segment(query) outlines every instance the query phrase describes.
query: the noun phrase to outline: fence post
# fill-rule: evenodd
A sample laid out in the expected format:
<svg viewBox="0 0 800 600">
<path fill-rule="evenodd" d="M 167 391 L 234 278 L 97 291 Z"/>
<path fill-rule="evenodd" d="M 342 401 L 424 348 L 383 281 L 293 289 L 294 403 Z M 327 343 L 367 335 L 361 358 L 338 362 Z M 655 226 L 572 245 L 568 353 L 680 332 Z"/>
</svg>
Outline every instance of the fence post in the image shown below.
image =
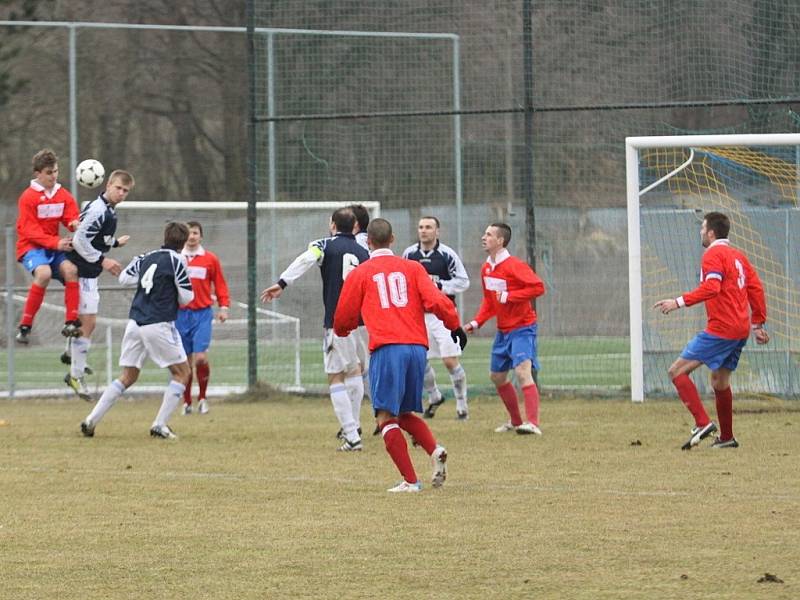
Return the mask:
<svg viewBox="0 0 800 600">
<path fill-rule="evenodd" d="M 5 229 L 6 249 L 6 328 L 7 350 L 7 374 L 8 396 L 10 398 L 14 397 L 15 385 L 14 377 L 15 369 L 14 353 L 15 349 L 14 328 L 15 317 L 14 304 L 14 259 L 15 255 L 14 234 L 14 226 L 6 224 Z"/>
</svg>

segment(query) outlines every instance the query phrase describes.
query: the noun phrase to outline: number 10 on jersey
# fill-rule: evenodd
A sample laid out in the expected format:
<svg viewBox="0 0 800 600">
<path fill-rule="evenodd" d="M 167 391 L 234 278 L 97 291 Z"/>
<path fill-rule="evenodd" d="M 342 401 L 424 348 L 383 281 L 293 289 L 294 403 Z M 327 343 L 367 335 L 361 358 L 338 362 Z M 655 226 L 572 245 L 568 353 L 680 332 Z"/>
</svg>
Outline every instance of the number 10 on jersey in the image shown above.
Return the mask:
<svg viewBox="0 0 800 600">
<path fill-rule="evenodd" d="M 399 308 L 405 307 L 408 303 L 408 297 L 407 282 L 405 276 L 402 272 L 392 272 L 387 275 L 383 273 L 376 273 L 371 279 L 376 283 L 381 307 L 388 310 L 392 306 Z"/>
</svg>

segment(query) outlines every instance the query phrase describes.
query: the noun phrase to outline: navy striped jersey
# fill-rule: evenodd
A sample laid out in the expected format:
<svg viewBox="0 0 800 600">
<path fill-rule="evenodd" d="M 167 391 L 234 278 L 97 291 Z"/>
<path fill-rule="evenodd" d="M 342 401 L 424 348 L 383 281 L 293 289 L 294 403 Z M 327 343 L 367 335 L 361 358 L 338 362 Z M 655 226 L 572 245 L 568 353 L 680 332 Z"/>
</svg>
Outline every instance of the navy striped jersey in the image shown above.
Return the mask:
<svg viewBox="0 0 800 600">
<path fill-rule="evenodd" d="M 369 252 L 357 242 L 353 234 L 336 233 L 336 235 L 311 242 L 306 251 L 302 254 L 279 276 L 286 284 L 290 284 L 297 279 L 310 268 L 313 264 L 317 264 L 320 268 L 323 286 L 323 300 L 325 309 L 324 328 L 333 328 L 333 320 L 344 279 L 357 266 L 369 259 Z"/>
<path fill-rule="evenodd" d="M 434 282 L 451 300 L 455 301 L 455 294 L 466 291 L 469 286 L 469 277 L 461 260 L 453 249 L 437 241 L 435 245 L 431 250 L 424 250 L 419 243 L 408 247 L 403 254 L 404 258 L 420 262 Z"/>
<path fill-rule="evenodd" d="M 67 254 L 67 258 L 77 267 L 79 276 L 86 278 L 96 278 L 103 272 L 102 263 L 104 256 L 111 248 L 118 245 L 115 236 L 117 225 L 117 217 L 114 207 L 109 204 L 102 193 L 100 196 L 86 205 L 80 214 L 80 224 L 72 238 L 73 250 Z"/>
<path fill-rule="evenodd" d="M 137 284 L 137 288 L 128 317 L 141 326 L 155 323 L 175 321 L 179 305 L 187 304 L 193 300 L 194 294 L 184 258 L 178 253 L 170 249 L 162 248 L 137 257 L 123 270 L 119 277 L 120 284 Z"/>
</svg>

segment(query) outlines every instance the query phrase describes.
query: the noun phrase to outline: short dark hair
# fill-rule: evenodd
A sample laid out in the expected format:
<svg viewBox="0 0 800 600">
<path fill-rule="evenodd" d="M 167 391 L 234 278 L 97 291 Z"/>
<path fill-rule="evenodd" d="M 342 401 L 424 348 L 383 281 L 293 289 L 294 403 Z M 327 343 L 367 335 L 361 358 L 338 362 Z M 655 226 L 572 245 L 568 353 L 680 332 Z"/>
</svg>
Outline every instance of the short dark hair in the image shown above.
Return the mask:
<svg viewBox="0 0 800 600">
<path fill-rule="evenodd" d="M 498 236 L 503 238 L 503 247 L 507 247 L 511 239 L 511 235 L 512 233 L 511 228 L 508 224 L 501 222 L 496 222 L 489 225 L 498 229 Z"/>
<path fill-rule="evenodd" d="M 707 230 L 711 230 L 714 232 L 717 239 L 723 239 L 728 237 L 730 230 L 730 220 L 726 214 L 719 212 L 709 212 L 704 215 Z"/>
<path fill-rule="evenodd" d="M 434 216 L 428 215 L 424 216 L 423 216 L 418 220 L 433 220 L 435 223 L 437 228 L 440 228 L 440 223 L 438 218 Z"/>
<path fill-rule="evenodd" d="M 347 234 L 352 233 L 355 223 L 355 216 L 349 207 L 343 207 L 334 211 L 331 217 L 331 220 L 336 227 L 337 232 Z"/>
<path fill-rule="evenodd" d="M 50 149 L 45 148 L 41 150 L 34 155 L 32 159 L 32 168 L 33 172 L 40 172 L 49 167 L 55 167 L 58 162 L 58 156 Z"/>
<path fill-rule="evenodd" d="M 186 224 L 172 221 L 168 223 L 165 228 L 164 235 L 164 247 L 180 252 L 183 248 L 189 236 L 189 230 Z"/>
<path fill-rule="evenodd" d="M 201 236 L 203 236 L 203 228 L 201 224 L 197 221 L 191 220 L 193 221 L 190 221 L 186 222 L 187 227 L 190 228 L 197 228 L 200 232 Z"/>
<path fill-rule="evenodd" d="M 377 218 L 370 222 L 367 229 L 368 239 L 374 247 L 381 248 L 388 247 L 391 243 L 393 230 L 390 222 L 385 219 Z"/>
<path fill-rule="evenodd" d="M 358 223 L 360 231 L 366 232 L 368 226 L 370 221 L 369 213 L 367 209 L 361 204 L 354 204 L 349 206 L 355 216 L 356 222 Z"/>
</svg>

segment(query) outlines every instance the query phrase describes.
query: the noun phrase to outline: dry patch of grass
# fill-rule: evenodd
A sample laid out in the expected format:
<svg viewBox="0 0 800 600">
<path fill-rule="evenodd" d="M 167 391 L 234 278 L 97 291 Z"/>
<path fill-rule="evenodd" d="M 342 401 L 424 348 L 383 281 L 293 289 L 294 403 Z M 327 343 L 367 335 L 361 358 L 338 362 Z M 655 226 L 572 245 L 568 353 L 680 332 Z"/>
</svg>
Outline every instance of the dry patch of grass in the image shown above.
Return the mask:
<svg viewBox="0 0 800 600">
<path fill-rule="evenodd" d="M 77 425 L 88 410 L 86 403 L 25 400 L 0 402 L 0 481 L 0 598 L 359 598 L 529 598 L 800 597 L 800 469 L 800 421 L 795 404 L 776 401 L 737 401 L 736 434 L 742 446 L 737 450 L 678 450 L 692 425 L 678 401 L 634 405 L 627 401 L 562 399 L 543 404 L 542 438 L 491 432 L 504 418 L 499 401 L 484 397 L 472 402 L 470 421 L 457 423 L 450 401 L 430 423 L 450 452 L 449 478 L 443 489 L 398 496 L 384 492 L 398 478 L 379 438 L 372 438 L 367 408 L 363 410 L 366 447 L 364 453 L 335 453 L 337 427 L 328 399 L 290 398 L 271 393 L 269 402 L 213 403 L 209 416 L 172 417 L 180 440 L 167 442 L 147 437 L 158 400 L 123 401 L 110 412 L 93 439 L 82 438 Z M 424 481 L 430 476 L 427 457 L 417 448 L 412 453 Z"/>
</svg>

